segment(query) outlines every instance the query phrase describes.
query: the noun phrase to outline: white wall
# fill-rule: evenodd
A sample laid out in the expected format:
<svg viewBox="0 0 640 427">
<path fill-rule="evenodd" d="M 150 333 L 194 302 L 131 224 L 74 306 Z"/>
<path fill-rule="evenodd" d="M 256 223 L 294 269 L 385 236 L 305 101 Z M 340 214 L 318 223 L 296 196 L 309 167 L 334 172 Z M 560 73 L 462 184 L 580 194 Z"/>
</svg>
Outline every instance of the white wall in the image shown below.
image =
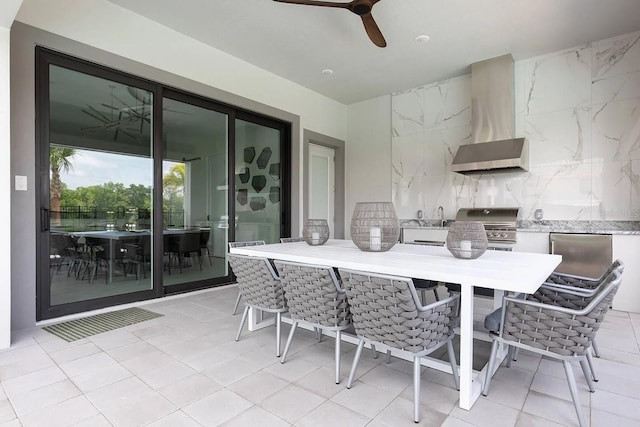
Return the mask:
<svg viewBox="0 0 640 427">
<path fill-rule="evenodd" d="M 0 199 L 7 201 L 11 201 L 12 175 L 10 160 L 10 58 L 10 27 L 23 0 L 4 0 L 0 10 L 0 171 L 3 171 L 0 180 Z M 11 338 L 11 233 L 0 244 L 0 349 L 10 347 Z M 0 224 L 10 224 L 11 218 L 11 210 L 0 210 Z"/>
<path fill-rule="evenodd" d="M 346 238 L 350 238 L 349 227 L 355 203 L 363 201 L 391 201 L 391 99 L 390 94 L 354 104 L 348 106 L 347 119 L 347 131 L 345 179 L 346 183 L 345 218 L 345 230 Z"/>
<path fill-rule="evenodd" d="M 0 198 L 8 202 L 11 198 L 11 187 L 12 177 L 10 165 L 10 110 L 9 57 L 10 35 L 9 29 L 0 27 L 0 170 L 3 174 L 0 178 Z M 11 315 L 11 235 L 1 240 L 0 247 L 0 349 L 10 347 Z M 0 224 L 10 224 L 10 210 L 3 208 L 0 212 Z"/>
</svg>

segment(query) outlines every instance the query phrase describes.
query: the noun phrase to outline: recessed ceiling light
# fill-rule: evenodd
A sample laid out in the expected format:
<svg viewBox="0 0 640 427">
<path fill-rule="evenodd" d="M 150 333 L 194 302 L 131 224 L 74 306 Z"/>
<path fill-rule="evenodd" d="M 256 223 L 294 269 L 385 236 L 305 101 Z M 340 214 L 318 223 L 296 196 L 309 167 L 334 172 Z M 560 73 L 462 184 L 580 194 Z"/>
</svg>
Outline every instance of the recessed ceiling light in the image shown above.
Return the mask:
<svg viewBox="0 0 640 427">
<path fill-rule="evenodd" d="M 429 41 L 430 39 L 431 38 L 427 35 L 420 35 L 415 38 L 415 42 L 421 44 L 423 44 Z"/>
<path fill-rule="evenodd" d="M 321 71 L 321 74 L 325 76 L 329 76 L 333 75 L 334 71 L 331 69 L 325 69 Z"/>
</svg>

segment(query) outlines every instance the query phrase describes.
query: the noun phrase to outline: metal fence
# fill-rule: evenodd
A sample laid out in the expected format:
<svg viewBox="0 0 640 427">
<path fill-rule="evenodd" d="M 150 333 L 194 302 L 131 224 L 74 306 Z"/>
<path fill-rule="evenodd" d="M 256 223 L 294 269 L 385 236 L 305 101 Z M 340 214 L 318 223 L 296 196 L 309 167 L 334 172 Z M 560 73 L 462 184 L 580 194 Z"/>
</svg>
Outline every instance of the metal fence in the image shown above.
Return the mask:
<svg viewBox="0 0 640 427">
<path fill-rule="evenodd" d="M 113 209 L 101 207 L 71 206 L 60 207 L 60 211 L 51 211 L 50 223 L 53 229 L 69 231 L 79 231 L 104 230 L 110 227 L 117 229 L 125 229 L 128 224 L 135 224 L 137 229 L 151 229 L 151 212 L 149 209 L 136 207 L 126 208 L 121 207 Z M 163 223 L 165 227 L 180 227 L 184 226 L 184 210 L 179 210 L 169 209 L 163 212 Z"/>
</svg>

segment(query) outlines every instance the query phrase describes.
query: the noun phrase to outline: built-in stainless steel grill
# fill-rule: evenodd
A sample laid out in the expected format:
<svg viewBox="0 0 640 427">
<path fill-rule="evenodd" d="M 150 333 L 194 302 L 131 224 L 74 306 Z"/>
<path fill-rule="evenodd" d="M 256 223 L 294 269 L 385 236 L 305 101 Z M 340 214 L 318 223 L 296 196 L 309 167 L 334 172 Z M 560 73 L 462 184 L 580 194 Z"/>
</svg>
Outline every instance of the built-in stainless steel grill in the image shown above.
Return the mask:
<svg viewBox="0 0 640 427">
<path fill-rule="evenodd" d="M 455 221 L 478 221 L 483 223 L 486 231 L 489 244 L 495 246 L 501 244 L 507 246 L 517 243 L 517 231 L 516 231 L 519 208 L 498 208 L 493 207 L 489 208 L 463 208 L 458 210 Z"/>
</svg>

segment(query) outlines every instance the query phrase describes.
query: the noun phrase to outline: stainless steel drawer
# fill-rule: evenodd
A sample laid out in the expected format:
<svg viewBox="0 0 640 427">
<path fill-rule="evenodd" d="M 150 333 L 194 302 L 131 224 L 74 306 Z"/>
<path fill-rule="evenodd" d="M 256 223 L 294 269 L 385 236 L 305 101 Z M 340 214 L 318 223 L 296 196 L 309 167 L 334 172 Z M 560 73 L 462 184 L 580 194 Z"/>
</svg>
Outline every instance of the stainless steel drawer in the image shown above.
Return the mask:
<svg viewBox="0 0 640 427">
<path fill-rule="evenodd" d="M 549 238 L 549 252 L 552 254 L 559 254 L 563 257 L 562 261 L 556 269 L 556 272 L 595 278 L 599 278 L 612 263 L 612 235 L 606 234 L 550 233 Z"/>
</svg>

